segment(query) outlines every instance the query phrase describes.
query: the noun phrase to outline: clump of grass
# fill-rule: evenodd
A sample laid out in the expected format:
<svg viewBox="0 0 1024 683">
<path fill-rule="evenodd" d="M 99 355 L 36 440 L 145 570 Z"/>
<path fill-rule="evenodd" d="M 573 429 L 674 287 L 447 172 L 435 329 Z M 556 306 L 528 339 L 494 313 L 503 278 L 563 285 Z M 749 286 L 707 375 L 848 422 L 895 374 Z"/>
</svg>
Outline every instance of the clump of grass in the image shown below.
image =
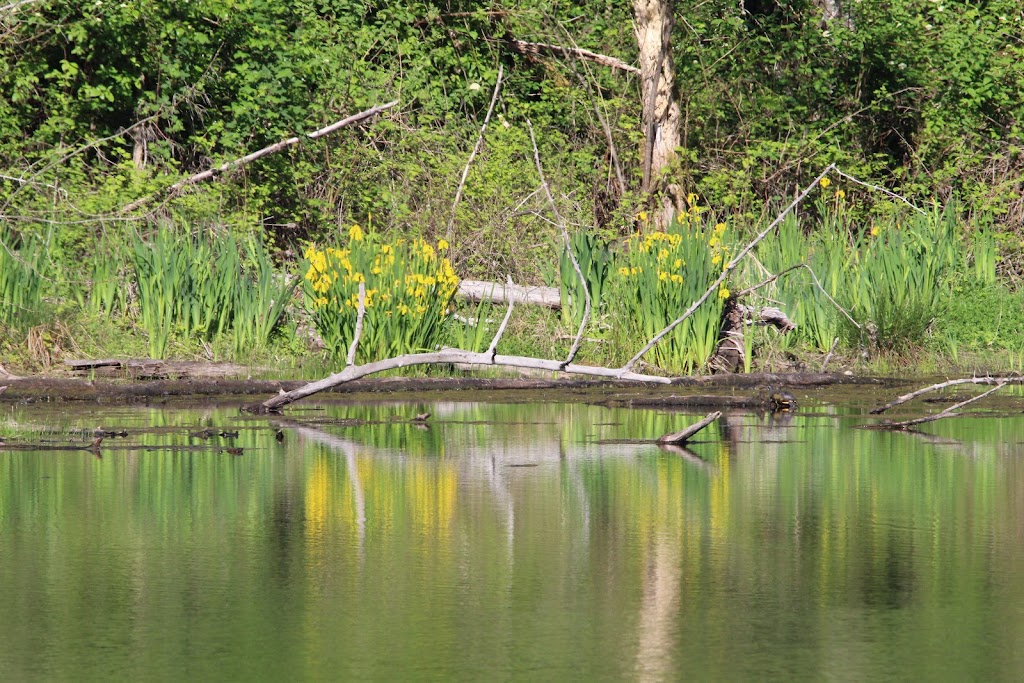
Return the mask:
<svg viewBox="0 0 1024 683">
<path fill-rule="evenodd" d="M 31 324 L 40 316 L 47 264 L 47 239 L 34 235 L 22 235 L 7 227 L 0 225 L 0 325 L 21 329 Z"/>
<path fill-rule="evenodd" d="M 218 239 L 179 234 L 169 228 L 159 228 L 148 242 L 136 236 L 131 257 L 138 290 L 139 320 L 149 335 L 150 357 L 161 358 L 166 354 L 169 340 L 174 333 L 208 342 L 220 335 L 233 331 L 236 354 L 250 346 L 267 343 L 280 320 L 294 287 L 275 273 L 269 256 L 260 243 L 251 240 L 246 247 L 252 267 L 244 268 L 237 242 L 229 236 Z"/>
</svg>

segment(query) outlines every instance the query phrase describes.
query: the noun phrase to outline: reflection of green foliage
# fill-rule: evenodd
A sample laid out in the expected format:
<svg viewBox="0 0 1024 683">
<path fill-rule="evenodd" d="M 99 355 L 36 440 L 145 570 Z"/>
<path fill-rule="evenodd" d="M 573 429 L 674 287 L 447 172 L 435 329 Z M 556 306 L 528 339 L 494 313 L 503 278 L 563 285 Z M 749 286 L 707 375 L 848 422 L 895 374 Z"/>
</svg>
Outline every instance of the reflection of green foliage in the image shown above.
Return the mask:
<svg viewBox="0 0 1024 683">
<path fill-rule="evenodd" d="M 252 676 L 403 678 L 410 672 L 473 671 L 487 678 L 524 673 L 522 658 L 554 669 L 629 678 L 641 667 L 674 679 L 770 670 L 814 678 L 830 656 L 844 672 L 885 670 L 897 676 L 1012 678 L 1017 668 L 1011 645 L 1022 627 L 1018 495 L 1024 473 L 1015 458 L 1024 420 L 978 417 L 927 426 L 951 443 L 938 445 L 907 434 L 853 429 L 863 418 L 855 412 L 820 407 L 814 415 L 763 416 L 732 413 L 693 445 L 704 464 L 647 445 L 598 443 L 603 439 L 651 438 L 695 419 L 696 415 L 574 404 L 388 403 L 296 410 L 291 419 L 378 421 L 433 410 L 429 432 L 396 423 L 322 426 L 328 440 L 286 426 L 283 446 L 263 417 L 240 416 L 232 406 L 196 409 L 85 406 L 70 414 L 47 407 L 15 406 L 10 418 L 33 425 L 63 421 L 62 428 L 125 427 L 130 439 L 114 439 L 99 461 L 91 453 L 0 452 L 0 573 L 11 596 L 0 615 L 5 671 L 10 677 L 91 678 L 115 668 L 128 674 L 170 670 L 212 675 L 227 668 Z M 203 427 L 239 430 L 243 456 L 183 449 Z M 97 628 L 106 638 L 101 657 L 94 651 Z M 52 643 L 44 660 L 31 645 Z M 501 648 L 515 640 L 514 657 Z"/>
</svg>

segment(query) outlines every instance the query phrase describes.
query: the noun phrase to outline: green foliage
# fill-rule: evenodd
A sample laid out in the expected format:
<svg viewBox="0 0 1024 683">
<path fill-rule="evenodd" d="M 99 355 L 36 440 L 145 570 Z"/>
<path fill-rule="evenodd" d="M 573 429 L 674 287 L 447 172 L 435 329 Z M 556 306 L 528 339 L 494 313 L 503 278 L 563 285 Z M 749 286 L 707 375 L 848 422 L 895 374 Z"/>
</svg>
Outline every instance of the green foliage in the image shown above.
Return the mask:
<svg viewBox="0 0 1024 683">
<path fill-rule="evenodd" d="M 245 275 L 236 241 L 231 237 L 213 239 L 183 234 L 162 226 L 148 242 L 138 236 L 133 243 L 131 258 L 138 290 L 139 320 L 149 336 L 149 349 L 152 358 L 164 358 L 171 335 L 176 332 L 186 338 L 196 338 L 210 343 L 218 335 L 234 330 L 234 347 L 237 353 L 258 344 L 265 344 L 280 321 L 293 288 L 274 273 L 269 257 L 260 245 L 250 242 L 246 248 L 255 268 L 254 276 Z"/>
<path fill-rule="evenodd" d="M 612 256 L 607 244 L 600 236 L 583 232 L 574 232 L 569 239 L 586 284 L 590 296 L 592 309 L 591 315 L 595 317 L 600 314 L 606 282 L 610 272 L 612 261 Z M 579 326 L 585 311 L 585 292 L 570 258 L 567 249 L 563 246 L 559 262 L 561 308 L 565 321 L 575 327 Z"/>
<path fill-rule="evenodd" d="M 48 240 L 32 235 L 20 235 L 0 224 L 0 325 L 20 328 L 37 319 L 41 311 L 42 298 L 48 264 Z"/>
</svg>

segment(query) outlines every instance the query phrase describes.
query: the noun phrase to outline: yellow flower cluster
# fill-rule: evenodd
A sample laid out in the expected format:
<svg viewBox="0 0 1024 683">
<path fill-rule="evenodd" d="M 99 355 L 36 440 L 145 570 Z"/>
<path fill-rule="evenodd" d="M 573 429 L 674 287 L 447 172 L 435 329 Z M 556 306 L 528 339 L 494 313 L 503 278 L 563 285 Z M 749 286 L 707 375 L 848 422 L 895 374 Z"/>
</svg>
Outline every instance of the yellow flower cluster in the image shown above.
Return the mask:
<svg viewBox="0 0 1024 683">
<path fill-rule="evenodd" d="M 447 258 L 437 256 L 448 249 L 448 242 L 441 240 L 434 246 L 421 239 L 409 241 L 400 238 L 393 244 L 376 245 L 368 241 L 360 226 L 356 225 L 349 230 L 349 248 L 338 248 L 309 246 L 304 255 L 309 264 L 305 277 L 312 292 L 316 295 L 312 300 L 314 307 L 322 307 L 340 300 L 344 305 L 355 310 L 358 306 L 358 283 L 367 283 L 365 306 L 367 309 L 399 299 L 410 299 L 410 302 L 398 302 L 394 309 L 401 315 L 408 315 L 411 311 L 421 314 L 427 310 L 426 299 L 436 298 L 447 302 L 457 287 L 459 280 Z M 402 257 L 401 263 L 395 263 L 398 255 Z"/>
</svg>

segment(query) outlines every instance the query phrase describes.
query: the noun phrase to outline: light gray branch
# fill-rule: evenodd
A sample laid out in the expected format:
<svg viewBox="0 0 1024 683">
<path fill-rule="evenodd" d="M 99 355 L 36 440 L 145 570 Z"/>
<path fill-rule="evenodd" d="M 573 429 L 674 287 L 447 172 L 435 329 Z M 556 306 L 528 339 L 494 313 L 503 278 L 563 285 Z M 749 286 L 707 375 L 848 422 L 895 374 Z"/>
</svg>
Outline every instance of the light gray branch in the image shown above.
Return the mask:
<svg viewBox="0 0 1024 683">
<path fill-rule="evenodd" d="M 592 305 L 590 291 L 577 258 L 572 248 L 571 241 L 567 229 L 555 203 L 544 175 L 531 122 L 527 118 L 527 124 L 533 148 L 536 167 L 541 180 L 541 184 L 548 199 L 549 203 L 558 223 L 565 247 L 584 292 L 585 302 L 585 307 L 582 319 L 573 343 L 563 365 L 569 365 L 575 357 L 582 342 L 585 328 L 589 321 Z"/>
<path fill-rule="evenodd" d="M 496 353 L 497 346 L 504 332 L 511 317 L 514 305 L 514 300 L 510 297 L 506 313 L 490 345 L 485 353 L 493 358 Z M 511 276 L 508 276 L 508 286 L 511 288 L 513 284 Z"/>
<path fill-rule="evenodd" d="M 457 206 L 461 198 L 471 165 L 475 157 L 483 145 L 485 132 L 488 125 L 499 94 L 503 76 L 503 65 L 499 65 L 497 77 L 492 97 L 476 142 L 464 168 L 452 206 L 450 217 L 445 236 L 450 240 L 454 226 Z"/>
<path fill-rule="evenodd" d="M 997 384 L 1001 386 L 1007 384 L 1024 383 L 1024 377 L 1020 376 L 964 378 L 946 381 L 928 386 L 903 395 L 878 408 L 871 410 L 869 414 L 881 414 L 896 406 L 906 403 L 922 395 L 948 387 L 966 384 Z"/>
<path fill-rule="evenodd" d="M 358 309 L 357 316 L 353 338 L 349 348 L 346 362 L 347 367 L 355 364 L 355 359 L 358 346 L 362 332 L 365 314 L 366 291 L 364 282 L 358 282 Z"/>
</svg>

